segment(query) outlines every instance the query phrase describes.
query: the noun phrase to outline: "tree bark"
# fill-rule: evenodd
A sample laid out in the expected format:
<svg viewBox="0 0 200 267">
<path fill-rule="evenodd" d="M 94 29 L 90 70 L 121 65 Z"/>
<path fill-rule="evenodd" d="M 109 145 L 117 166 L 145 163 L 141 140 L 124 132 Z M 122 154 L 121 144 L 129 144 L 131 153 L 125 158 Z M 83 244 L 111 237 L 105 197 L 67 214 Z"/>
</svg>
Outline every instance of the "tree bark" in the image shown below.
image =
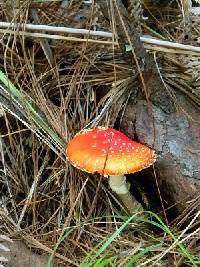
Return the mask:
<svg viewBox="0 0 200 267">
<path fill-rule="evenodd" d="M 189 99 L 185 96 L 177 92 L 176 96 L 183 110 L 178 110 L 175 112 L 169 114 L 164 111 L 157 105 L 152 105 L 151 114 L 149 114 L 147 101 L 143 100 L 137 100 L 137 103 L 130 102 L 127 107 L 122 121 L 121 128 L 122 130 L 132 137 L 137 136 L 137 139 L 142 143 L 147 144 L 156 150 L 158 157 L 155 165 L 156 175 L 161 193 L 163 202 L 166 207 L 174 206 L 180 213 L 189 206 L 192 208 L 193 203 L 188 201 L 198 197 L 200 190 L 200 134 L 199 111 Z M 149 122 L 153 118 L 153 127 Z"/>
<path fill-rule="evenodd" d="M 126 1 L 116 0 L 117 5 L 114 6 L 115 18 L 117 18 L 116 25 L 120 46 L 123 52 L 124 58 L 133 69 L 133 73 L 138 73 L 138 77 L 141 84 L 142 94 L 138 90 L 138 96 L 129 102 L 121 120 L 120 129 L 133 138 L 136 136 L 139 141 L 152 147 L 157 151 L 158 157 L 155 167 L 157 180 L 163 203 L 167 206 L 175 206 L 179 213 L 192 204 L 187 201 L 194 199 L 194 198 L 200 191 L 200 133 L 199 110 L 191 100 L 185 95 L 178 91 L 172 90 L 164 84 L 153 56 L 146 51 L 142 45 L 139 38 L 140 34 L 133 26 L 134 16 L 134 12 L 130 12 L 129 4 L 135 0 Z M 130 53 L 126 51 L 125 46 L 131 42 L 133 49 Z M 103 7 L 103 1 L 98 1 L 103 10 L 108 10 Z M 135 20 L 137 20 L 138 13 L 136 12 Z M 135 87 L 131 89 L 135 92 Z M 122 3 L 126 2 L 126 6 Z M 108 16 L 108 14 L 103 15 Z"/>
</svg>

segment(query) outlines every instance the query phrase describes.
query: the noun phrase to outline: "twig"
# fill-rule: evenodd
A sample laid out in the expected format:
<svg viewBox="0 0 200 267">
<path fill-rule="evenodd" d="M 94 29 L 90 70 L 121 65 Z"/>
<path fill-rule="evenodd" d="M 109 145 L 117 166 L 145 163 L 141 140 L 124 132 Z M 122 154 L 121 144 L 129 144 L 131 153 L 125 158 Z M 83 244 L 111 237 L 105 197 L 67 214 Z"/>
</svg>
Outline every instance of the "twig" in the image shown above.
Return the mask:
<svg viewBox="0 0 200 267">
<path fill-rule="evenodd" d="M 56 26 L 44 25 L 26 24 L 15 23 L 5 22 L 0 22 L 0 28 L 4 28 L 17 29 L 30 30 L 45 31 L 52 32 L 74 34 L 80 34 L 93 36 L 106 37 L 111 38 L 113 33 L 101 31 L 96 31 L 84 29 L 69 28 L 65 27 Z"/>
<path fill-rule="evenodd" d="M 107 45 L 111 45 L 113 44 L 112 41 L 105 41 L 101 40 L 87 39 L 88 38 L 82 39 L 84 38 L 71 37 L 59 35 L 48 34 L 42 33 L 36 33 L 30 32 L 18 31 L 10 30 L 0 29 L 0 33 L 7 34 L 16 34 L 14 35 L 18 34 L 22 36 L 27 36 L 37 38 L 44 38 L 56 40 L 63 40 L 67 41 L 80 42 L 95 43 Z M 114 45 L 117 45 L 117 43 L 114 43 Z"/>
<path fill-rule="evenodd" d="M 186 45 L 174 42 L 167 41 L 155 39 L 150 37 L 143 36 L 139 38 L 141 39 L 141 41 L 146 44 L 157 45 L 164 47 L 177 49 L 184 50 L 192 51 L 196 52 L 200 52 L 200 47 L 198 47 L 190 45 Z"/>
<path fill-rule="evenodd" d="M 103 37 L 108 38 L 112 38 L 112 33 L 103 31 L 96 31 L 84 29 L 80 29 L 63 27 L 44 25 L 25 24 L 5 22 L 0 22 L 0 28 L 3 28 L 7 30 L 0 29 L 0 32 L 5 33 L 13 34 L 17 32 L 21 35 L 25 35 L 33 37 L 41 38 L 56 39 L 72 41 L 87 42 L 107 44 L 113 44 L 112 41 L 108 41 L 88 39 L 84 39 L 72 37 L 68 37 L 55 34 L 52 35 L 43 33 L 35 33 L 22 31 L 18 31 L 18 29 L 31 30 L 44 31 L 48 32 L 74 34 Z M 199 55 L 200 51 L 200 47 L 195 46 L 191 45 L 186 45 L 174 42 L 156 39 L 149 36 L 141 36 L 140 39 L 144 44 L 145 48 L 152 50 L 154 50 L 172 53 L 185 53 L 189 51 L 191 55 L 192 54 Z M 116 45 L 118 43 L 114 43 Z M 162 49 L 163 46 L 163 51 Z"/>
</svg>

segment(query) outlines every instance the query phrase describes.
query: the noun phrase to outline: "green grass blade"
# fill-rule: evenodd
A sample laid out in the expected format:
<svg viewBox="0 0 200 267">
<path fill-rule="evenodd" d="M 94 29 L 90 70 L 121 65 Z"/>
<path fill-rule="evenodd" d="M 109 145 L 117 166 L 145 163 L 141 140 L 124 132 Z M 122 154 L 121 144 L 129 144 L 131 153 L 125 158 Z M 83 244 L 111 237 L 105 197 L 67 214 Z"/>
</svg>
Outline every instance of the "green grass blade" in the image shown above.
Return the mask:
<svg viewBox="0 0 200 267">
<path fill-rule="evenodd" d="M 195 256 L 190 253 L 185 247 L 184 244 L 182 244 L 172 232 L 168 226 L 164 224 L 164 223 L 159 217 L 159 216 L 154 213 L 150 211 L 148 211 L 149 214 L 155 218 L 160 223 L 155 223 L 157 222 L 147 220 L 148 223 L 156 226 L 161 229 L 171 237 L 174 242 L 174 246 L 179 248 L 182 255 L 183 256 L 189 260 L 192 265 L 192 266 L 196 267 L 197 266 L 195 260 Z"/>
<path fill-rule="evenodd" d="M 134 218 L 138 215 L 136 214 L 135 214 L 132 216 L 124 223 L 110 236 L 98 250 L 99 251 L 97 251 L 95 256 L 97 257 L 104 252 L 107 248 L 120 234 L 125 228 L 133 219 Z"/>
<path fill-rule="evenodd" d="M 48 136 L 49 142 L 50 142 L 55 145 L 59 148 L 59 150 L 64 152 L 65 148 L 65 141 L 60 137 L 56 131 L 52 129 L 45 118 L 43 114 L 39 109 L 38 107 L 33 107 L 32 102 L 31 104 L 31 99 L 27 99 L 27 97 L 15 87 L 6 75 L 0 70 L 0 81 L 5 85 L 4 90 L 5 94 L 7 94 L 11 100 L 15 102 L 19 107 L 19 109 L 23 109 L 26 114 L 26 117 L 29 122 L 30 120 L 30 123 L 34 122 L 34 123 L 39 129 L 35 129 L 36 133 L 40 128 L 40 130 L 42 130 L 44 134 Z"/>
<path fill-rule="evenodd" d="M 123 266 L 126 267 L 132 267 L 134 263 L 138 262 L 138 260 L 144 256 L 146 254 L 150 252 L 152 252 L 153 249 L 160 247 L 162 247 L 163 243 L 164 242 L 160 242 L 159 244 L 154 245 L 143 248 L 142 249 L 140 252 L 132 256 L 130 260 Z"/>
<path fill-rule="evenodd" d="M 111 266 L 111 264 L 112 264 L 116 261 L 117 257 L 118 256 L 114 256 L 110 257 L 106 257 L 99 259 L 94 263 L 93 267 L 102 267 Z"/>
<path fill-rule="evenodd" d="M 60 240 L 61 241 L 57 243 L 54 248 L 52 253 L 50 254 L 48 258 L 47 267 L 52 267 L 52 263 L 54 255 L 61 243 L 69 236 L 72 231 L 74 231 L 74 227 L 73 229 L 71 229 L 67 231 L 66 232 Z"/>
<path fill-rule="evenodd" d="M 112 235 L 108 238 L 107 238 L 99 243 L 88 255 L 81 264 L 80 267 L 88 267 L 93 266 L 97 259 L 110 245 L 120 234 L 124 229 L 138 214 L 136 213 L 127 219 Z"/>
</svg>

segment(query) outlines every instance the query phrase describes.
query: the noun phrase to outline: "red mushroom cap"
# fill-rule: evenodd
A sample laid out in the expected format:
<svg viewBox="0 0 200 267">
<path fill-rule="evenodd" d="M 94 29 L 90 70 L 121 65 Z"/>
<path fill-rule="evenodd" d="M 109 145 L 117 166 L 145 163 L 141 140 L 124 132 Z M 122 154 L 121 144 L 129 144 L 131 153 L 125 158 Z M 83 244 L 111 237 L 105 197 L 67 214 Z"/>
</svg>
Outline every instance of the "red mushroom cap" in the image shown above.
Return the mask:
<svg viewBox="0 0 200 267">
<path fill-rule="evenodd" d="M 110 128 L 96 128 L 92 129 L 84 130 L 77 134 L 75 136 L 69 143 L 67 147 L 67 154 L 68 158 L 72 165 L 78 168 L 87 172 L 92 173 L 97 172 L 104 175 L 120 175 L 124 174 L 137 172 L 143 169 L 148 167 L 154 163 L 156 159 L 155 151 L 146 146 L 132 140 L 122 133 L 114 129 Z"/>
</svg>

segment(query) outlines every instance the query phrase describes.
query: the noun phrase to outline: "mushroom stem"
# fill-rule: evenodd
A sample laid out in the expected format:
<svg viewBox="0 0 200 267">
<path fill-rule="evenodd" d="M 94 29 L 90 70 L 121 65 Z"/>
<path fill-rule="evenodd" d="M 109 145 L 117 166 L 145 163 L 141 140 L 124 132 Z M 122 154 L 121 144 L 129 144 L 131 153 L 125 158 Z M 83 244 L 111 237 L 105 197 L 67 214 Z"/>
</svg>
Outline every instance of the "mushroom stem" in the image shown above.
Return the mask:
<svg viewBox="0 0 200 267">
<path fill-rule="evenodd" d="M 124 175 L 120 175 L 118 176 L 110 176 L 109 179 L 109 184 L 112 191 L 116 193 L 126 208 L 130 213 L 131 214 L 139 210 L 143 210 L 143 208 L 141 204 L 137 202 L 133 196 L 131 194 L 129 190 L 129 187 L 126 181 L 126 177 Z"/>
</svg>

